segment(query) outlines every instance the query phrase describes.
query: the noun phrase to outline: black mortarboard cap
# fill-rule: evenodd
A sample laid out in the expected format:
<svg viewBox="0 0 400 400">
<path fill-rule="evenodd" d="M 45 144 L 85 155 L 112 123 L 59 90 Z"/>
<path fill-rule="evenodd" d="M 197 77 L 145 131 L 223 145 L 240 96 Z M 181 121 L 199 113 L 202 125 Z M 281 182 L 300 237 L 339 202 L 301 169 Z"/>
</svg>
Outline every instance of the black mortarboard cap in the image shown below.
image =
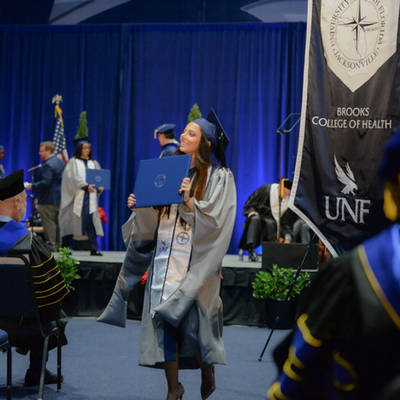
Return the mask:
<svg viewBox="0 0 400 400">
<path fill-rule="evenodd" d="M 155 140 L 157 138 L 157 134 L 164 133 L 164 134 L 167 133 L 173 132 L 176 126 L 175 124 L 170 124 L 166 123 L 158 127 L 154 132 L 154 136 Z"/>
<path fill-rule="evenodd" d="M 293 182 L 291 181 L 287 178 L 277 178 L 277 181 L 282 182 L 283 182 L 283 187 L 288 189 L 291 190 L 292 188 Z"/>
<path fill-rule="evenodd" d="M 91 143 L 89 137 L 90 136 L 86 136 L 82 137 L 74 138 L 72 141 L 74 145 L 75 149 L 79 144 L 84 143 Z"/>
<path fill-rule="evenodd" d="M 0 180 L 0 200 L 3 201 L 7 199 L 15 196 L 19 194 L 24 191 L 24 182 L 23 180 L 24 176 L 24 172 L 22 169 L 14 172 L 6 176 L 4 179 Z"/>
<path fill-rule="evenodd" d="M 224 166 L 226 165 L 225 158 L 225 151 L 230 141 L 215 112 L 213 108 L 211 108 L 208 115 L 206 119 L 202 118 L 194 120 L 193 122 L 199 125 L 202 129 L 211 143 L 211 149 L 214 154 L 219 162 Z"/>
<path fill-rule="evenodd" d="M 292 189 L 293 182 L 287 179 L 283 179 L 284 185 L 284 187 L 290 190 Z"/>
</svg>

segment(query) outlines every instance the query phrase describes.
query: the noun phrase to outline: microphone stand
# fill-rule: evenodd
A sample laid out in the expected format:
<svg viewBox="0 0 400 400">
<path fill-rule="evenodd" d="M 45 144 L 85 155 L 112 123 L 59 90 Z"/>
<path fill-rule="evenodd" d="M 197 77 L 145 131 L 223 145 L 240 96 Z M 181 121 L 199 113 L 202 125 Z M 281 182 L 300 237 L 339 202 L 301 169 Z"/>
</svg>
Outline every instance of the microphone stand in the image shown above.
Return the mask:
<svg viewBox="0 0 400 400">
<path fill-rule="evenodd" d="M 316 233 L 314 231 L 314 233 L 308 244 L 305 252 L 302 259 L 301 263 L 298 265 L 296 274 L 288 290 L 288 292 L 286 296 L 285 301 L 289 300 L 294 286 L 296 283 L 307 256 L 308 255 L 315 237 Z M 279 316 L 276 316 L 274 323 L 269 336 L 267 340 L 259 358 L 258 361 L 261 361 L 265 351 L 273 334 L 276 327 L 279 322 L 280 318 Z"/>
<path fill-rule="evenodd" d="M 282 193 L 282 186 L 281 186 L 283 182 L 283 165 L 282 167 L 283 161 L 283 137 L 284 131 L 282 130 L 278 130 L 278 133 L 280 133 L 280 173 L 279 180 L 280 184 L 278 192 L 278 199 L 279 209 L 278 214 L 277 233 L 276 242 L 280 243 L 281 223 L 281 213 Z"/>
<path fill-rule="evenodd" d="M 280 149 L 280 175 L 279 179 L 280 183 L 279 192 L 279 210 L 277 236 L 277 242 L 281 241 L 280 240 L 281 222 L 281 206 L 282 200 L 284 179 L 282 178 L 283 174 L 283 134 L 291 132 L 295 127 L 299 123 L 301 114 L 299 113 L 294 113 L 289 115 L 277 130 L 277 133 L 281 134 Z M 299 275 L 303 265 L 311 247 L 311 245 L 315 237 L 315 232 L 307 247 L 306 251 L 300 264 L 297 269 L 297 272 L 290 286 L 285 300 L 289 299 L 293 288 Z M 261 361 L 264 353 L 268 345 L 274 331 L 281 317 L 276 316 L 275 322 L 265 345 L 259 358 L 258 361 Z"/>
<path fill-rule="evenodd" d="M 280 240 L 281 226 L 281 205 L 283 197 L 283 190 L 282 186 L 283 182 L 283 135 L 292 131 L 299 122 L 301 114 L 299 113 L 293 113 L 288 116 L 277 130 L 277 133 L 281 134 L 280 145 L 280 177 L 279 175 L 280 188 L 278 197 L 279 201 L 279 212 L 277 224 L 277 236 L 276 240 L 279 244 Z"/>
<path fill-rule="evenodd" d="M 33 232 L 33 225 L 34 219 L 35 205 L 33 191 L 31 196 L 30 194 L 29 197 L 31 197 L 32 201 L 31 208 L 31 215 L 29 219 L 31 231 Z M 34 171 L 32 171 L 32 184 L 34 183 L 34 179 L 35 179 L 34 175 L 35 175 Z"/>
</svg>

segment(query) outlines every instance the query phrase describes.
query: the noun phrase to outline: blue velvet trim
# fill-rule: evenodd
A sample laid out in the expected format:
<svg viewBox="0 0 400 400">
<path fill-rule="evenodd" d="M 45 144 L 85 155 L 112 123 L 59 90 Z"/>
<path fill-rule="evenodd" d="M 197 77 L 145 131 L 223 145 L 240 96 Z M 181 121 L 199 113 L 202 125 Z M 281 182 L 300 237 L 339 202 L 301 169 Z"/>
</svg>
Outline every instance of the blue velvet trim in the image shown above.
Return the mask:
<svg viewBox="0 0 400 400">
<path fill-rule="evenodd" d="M 279 376 L 280 390 L 287 399 L 314 398 L 313 396 L 332 399 L 339 399 L 337 391 L 333 384 L 333 380 L 338 380 L 345 379 L 343 385 L 347 382 L 349 376 L 343 374 L 343 370 L 339 376 L 333 376 L 335 362 L 332 358 L 333 349 L 331 343 L 325 342 L 320 346 L 316 347 L 308 343 L 304 337 L 304 333 L 297 326 L 292 342 L 292 355 L 288 359 L 284 367 L 284 373 Z M 335 372 L 339 369 L 336 367 Z"/>
<path fill-rule="evenodd" d="M 370 267 L 379 285 L 393 308 L 400 316 L 400 255 L 399 248 L 400 244 L 399 233 L 399 226 L 396 224 L 386 230 L 377 236 L 364 243 L 364 247 Z"/>
<path fill-rule="evenodd" d="M 1 241 L 0 242 L 0 254 L 8 254 L 14 245 L 24 236 L 29 232 L 27 229 L 17 222 L 13 220 L 7 222 L 4 226 L 0 228 Z"/>
</svg>

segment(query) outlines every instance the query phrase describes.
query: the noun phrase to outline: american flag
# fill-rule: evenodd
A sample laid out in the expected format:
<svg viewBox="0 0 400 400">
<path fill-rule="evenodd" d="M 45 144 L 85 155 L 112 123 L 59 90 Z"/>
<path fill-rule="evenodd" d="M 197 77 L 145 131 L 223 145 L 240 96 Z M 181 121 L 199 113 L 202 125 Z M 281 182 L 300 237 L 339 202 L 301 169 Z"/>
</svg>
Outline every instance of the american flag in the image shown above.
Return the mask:
<svg viewBox="0 0 400 400">
<path fill-rule="evenodd" d="M 54 135 L 53 139 L 53 143 L 55 147 L 55 154 L 60 158 L 66 163 L 67 162 L 69 158 L 68 156 L 68 152 L 66 148 L 66 140 L 64 134 L 63 122 L 59 115 L 58 117 L 57 115 L 57 121 Z"/>
</svg>

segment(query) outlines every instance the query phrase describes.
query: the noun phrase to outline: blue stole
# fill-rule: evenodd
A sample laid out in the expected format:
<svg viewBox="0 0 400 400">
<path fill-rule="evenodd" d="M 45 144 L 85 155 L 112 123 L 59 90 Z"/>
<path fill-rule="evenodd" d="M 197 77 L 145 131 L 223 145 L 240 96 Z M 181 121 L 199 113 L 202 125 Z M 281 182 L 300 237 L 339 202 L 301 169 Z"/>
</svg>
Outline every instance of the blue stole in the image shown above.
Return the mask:
<svg viewBox="0 0 400 400">
<path fill-rule="evenodd" d="M 8 254 L 12 248 L 22 237 L 26 235 L 29 231 L 19 223 L 14 220 L 11 220 L 4 225 L 4 226 L 0 228 L 0 254 Z"/>
<path fill-rule="evenodd" d="M 365 250 L 366 260 L 361 257 L 365 272 L 376 294 L 394 322 L 400 327 L 400 244 L 399 225 L 395 224 L 380 234 L 359 246 Z"/>
</svg>

